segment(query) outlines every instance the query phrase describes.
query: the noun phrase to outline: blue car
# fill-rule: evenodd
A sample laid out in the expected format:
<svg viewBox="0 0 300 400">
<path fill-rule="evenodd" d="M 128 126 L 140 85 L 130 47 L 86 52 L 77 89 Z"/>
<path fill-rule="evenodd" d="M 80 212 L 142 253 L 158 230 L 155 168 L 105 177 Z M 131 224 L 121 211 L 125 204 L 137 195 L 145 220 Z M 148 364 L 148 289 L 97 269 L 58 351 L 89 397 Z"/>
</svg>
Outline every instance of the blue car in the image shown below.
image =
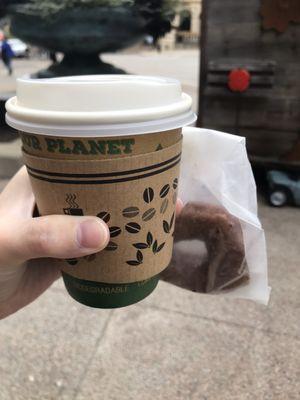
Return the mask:
<svg viewBox="0 0 300 400">
<path fill-rule="evenodd" d="M 271 170 L 267 172 L 268 190 L 268 200 L 271 205 L 275 207 L 281 207 L 287 204 L 292 204 L 300 206 L 300 173 Z"/>
</svg>

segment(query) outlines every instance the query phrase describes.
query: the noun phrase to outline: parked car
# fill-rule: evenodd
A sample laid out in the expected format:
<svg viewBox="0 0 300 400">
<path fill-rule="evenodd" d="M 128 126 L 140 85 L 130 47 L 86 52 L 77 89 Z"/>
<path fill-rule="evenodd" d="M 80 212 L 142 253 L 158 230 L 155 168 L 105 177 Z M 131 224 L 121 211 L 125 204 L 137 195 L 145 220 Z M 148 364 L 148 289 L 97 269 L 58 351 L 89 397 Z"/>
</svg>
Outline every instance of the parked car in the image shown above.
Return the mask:
<svg viewBox="0 0 300 400">
<path fill-rule="evenodd" d="M 29 49 L 28 47 L 24 42 L 17 38 L 12 38 L 7 40 L 12 49 L 14 53 L 16 58 L 28 57 L 29 55 Z M 0 49 L 1 47 L 2 41 L 0 41 Z"/>
<path fill-rule="evenodd" d="M 287 204 L 292 204 L 300 206 L 300 172 L 288 172 L 273 170 L 267 172 L 268 192 L 268 200 L 271 205 L 275 207 L 281 207 Z"/>
</svg>

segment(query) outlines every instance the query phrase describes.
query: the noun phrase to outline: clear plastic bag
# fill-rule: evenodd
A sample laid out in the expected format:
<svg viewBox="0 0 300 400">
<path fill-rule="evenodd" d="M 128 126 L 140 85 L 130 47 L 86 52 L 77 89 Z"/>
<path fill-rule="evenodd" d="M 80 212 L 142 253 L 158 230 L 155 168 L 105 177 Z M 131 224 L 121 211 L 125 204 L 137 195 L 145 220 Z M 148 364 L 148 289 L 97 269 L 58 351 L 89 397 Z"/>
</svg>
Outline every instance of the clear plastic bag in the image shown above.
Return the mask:
<svg viewBox="0 0 300 400">
<path fill-rule="evenodd" d="M 268 303 L 270 291 L 267 274 L 267 258 L 264 232 L 257 216 L 257 208 L 256 187 L 250 164 L 248 160 L 245 145 L 245 138 L 210 130 L 195 128 L 186 128 L 182 131 L 184 135 L 179 196 L 184 201 L 184 208 L 176 222 L 175 235 L 175 243 L 172 262 L 164 274 L 164 279 L 177 285 L 198 292 L 203 292 L 250 299 L 264 304 Z"/>
</svg>

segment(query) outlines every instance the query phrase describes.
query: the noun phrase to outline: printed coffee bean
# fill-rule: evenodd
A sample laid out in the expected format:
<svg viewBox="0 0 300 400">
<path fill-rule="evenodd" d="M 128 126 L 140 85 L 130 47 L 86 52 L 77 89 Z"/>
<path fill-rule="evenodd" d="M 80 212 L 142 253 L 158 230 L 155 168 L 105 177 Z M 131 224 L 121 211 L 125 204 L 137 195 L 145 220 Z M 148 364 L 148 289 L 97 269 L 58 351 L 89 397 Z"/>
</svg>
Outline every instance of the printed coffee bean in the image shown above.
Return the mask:
<svg viewBox="0 0 300 400">
<path fill-rule="evenodd" d="M 174 205 L 176 203 L 177 199 L 177 192 L 174 192 L 172 199 Z"/>
<path fill-rule="evenodd" d="M 171 218 L 169 226 L 170 226 L 170 231 L 172 229 L 175 218 L 175 213 L 173 213 Z"/>
<path fill-rule="evenodd" d="M 160 193 L 160 197 L 162 198 L 166 197 L 169 192 L 170 188 L 170 185 L 168 184 L 166 185 L 161 189 Z"/>
<path fill-rule="evenodd" d="M 110 233 L 110 237 L 115 237 L 119 235 L 120 235 L 121 231 L 121 228 L 114 226 L 115 227 L 110 227 L 109 229 Z"/>
<path fill-rule="evenodd" d="M 108 251 L 113 251 L 117 250 L 118 246 L 117 244 L 113 242 L 109 242 L 106 248 L 104 249 Z"/>
<path fill-rule="evenodd" d="M 96 254 L 92 254 L 85 257 L 85 259 L 89 262 L 91 262 L 95 260 L 96 258 Z"/>
<path fill-rule="evenodd" d="M 160 212 L 162 214 L 164 214 L 166 211 L 168 207 L 168 204 L 169 202 L 167 198 L 165 198 L 162 203 L 161 205 Z"/>
<path fill-rule="evenodd" d="M 137 233 L 141 230 L 141 226 L 138 224 L 134 222 L 133 222 L 126 224 L 125 229 L 130 233 L 136 234 Z"/>
<path fill-rule="evenodd" d="M 132 218 L 138 215 L 139 213 L 139 208 L 137 207 L 127 207 L 129 208 L 125 208 L 122 213 L 123 217 L 128 218 Z"/>
<path fill-rule="evenodd" d="M 150 203 L 153 200 L 154 196 L 154 192 L 152 188 L 150 187 L 149 187 L 145 189 L 143 194 L 143 198 L 146 203 Z"/>
<path fill-rule="evenodd" d="M 77 264 L 78 263 L 78 259 L 67 259 L 67 261 L 66 259 L 67 263 L 73 266 Z"/>
<path fill-rule="evenodd" d="M 176 190 L 178 186 L 178 180 L 176 177 L 173 182 L 173 189 Z"/>
<path fill-rule="evenodd" d="M 108 212 L 104 211 L 102 213 L 101 211 L 98 215 L 97 213 L 97 217 L 103 220 L 103 221 L 107 223 L 108 221 L 109 223 L 110 218 L 110 214 Z"/>
<path fill-rule="evenodd" d="M 142 219 L 143 221 L 147 221 L 151 220 L 154 216 L 156 212 L 157 211 L 153 208 L 152 208 L 148 210 L 143 214 Z"/>
</svg>

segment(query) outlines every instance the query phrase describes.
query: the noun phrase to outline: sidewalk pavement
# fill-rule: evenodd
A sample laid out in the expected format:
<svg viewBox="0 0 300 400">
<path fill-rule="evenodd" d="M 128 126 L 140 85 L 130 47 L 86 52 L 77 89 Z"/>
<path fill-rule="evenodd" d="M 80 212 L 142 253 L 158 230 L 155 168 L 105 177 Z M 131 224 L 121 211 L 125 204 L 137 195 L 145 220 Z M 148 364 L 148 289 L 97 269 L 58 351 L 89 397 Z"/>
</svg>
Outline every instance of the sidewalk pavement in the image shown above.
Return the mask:
<svg viewBox="0 0 300 400">
<path fill-rule="evenodd" d="M 298 400 L 300 396 L 300 328 L 299 324 L 300 286 L 299 258 L 300 254 L 300 209 L 289 207 L 279 209 L 269 208 L 261 198 L 259 206 L 261 220 L 266 231 L 269 260 L 269 276 L 272 289 L 270 305 L 266 307 L 249 301 L 195 294 L 162 282 L 151 296 L 137 304 L 120 310 L 102 310 L 85 307 L 70 298 L 60 280 L 35 302 L 12 316 L 0 322 L 0 400 L 83 400 L 87 399 L 124 400 L 138 399 L 151 400 Z M 161 68 L 166 68 L 164 58 L 153 58 L 143 55 L 125 55 L 134 72 L 141 72 L 143 62 L 147 74 L 151 63 L 161 63 Z M 3 157 L 19 158 L 18 142 L 4 146 L 0 143 L 0 172 Z M 125 68 L 125 58 L 121 55 L 111 56 L 117 65 Z M 184 74 L 180 66 L 178 74 Z M 163 74 L 170 75 L 166 69 Z M 177 62 L 182 66 L 182 59 Z"/>
<path fill-rule="evenodd" d="M 270 268 L 270 283 L 273 288 L 270 304 L 266 307 L 247 301 L 191 293 L 162 282 L 151 296 L 139 304 L 117 310 L 101 310 L 88 308 L 73 301 L 66 292 L 60 280 L 34 303 L 0 323 L 0 352 L 1 400 L 55 400 L 83 400 L 88 399 L 125 400 L 138 399 L 153 400 L 298 400 L 300 396 L 300 384 L 299 286 L 300 282 L 299 265 L 299 212 L 291 208 L 276 210 L 260 204 L 260 214 L 267 233 Z"/>
</svg>

